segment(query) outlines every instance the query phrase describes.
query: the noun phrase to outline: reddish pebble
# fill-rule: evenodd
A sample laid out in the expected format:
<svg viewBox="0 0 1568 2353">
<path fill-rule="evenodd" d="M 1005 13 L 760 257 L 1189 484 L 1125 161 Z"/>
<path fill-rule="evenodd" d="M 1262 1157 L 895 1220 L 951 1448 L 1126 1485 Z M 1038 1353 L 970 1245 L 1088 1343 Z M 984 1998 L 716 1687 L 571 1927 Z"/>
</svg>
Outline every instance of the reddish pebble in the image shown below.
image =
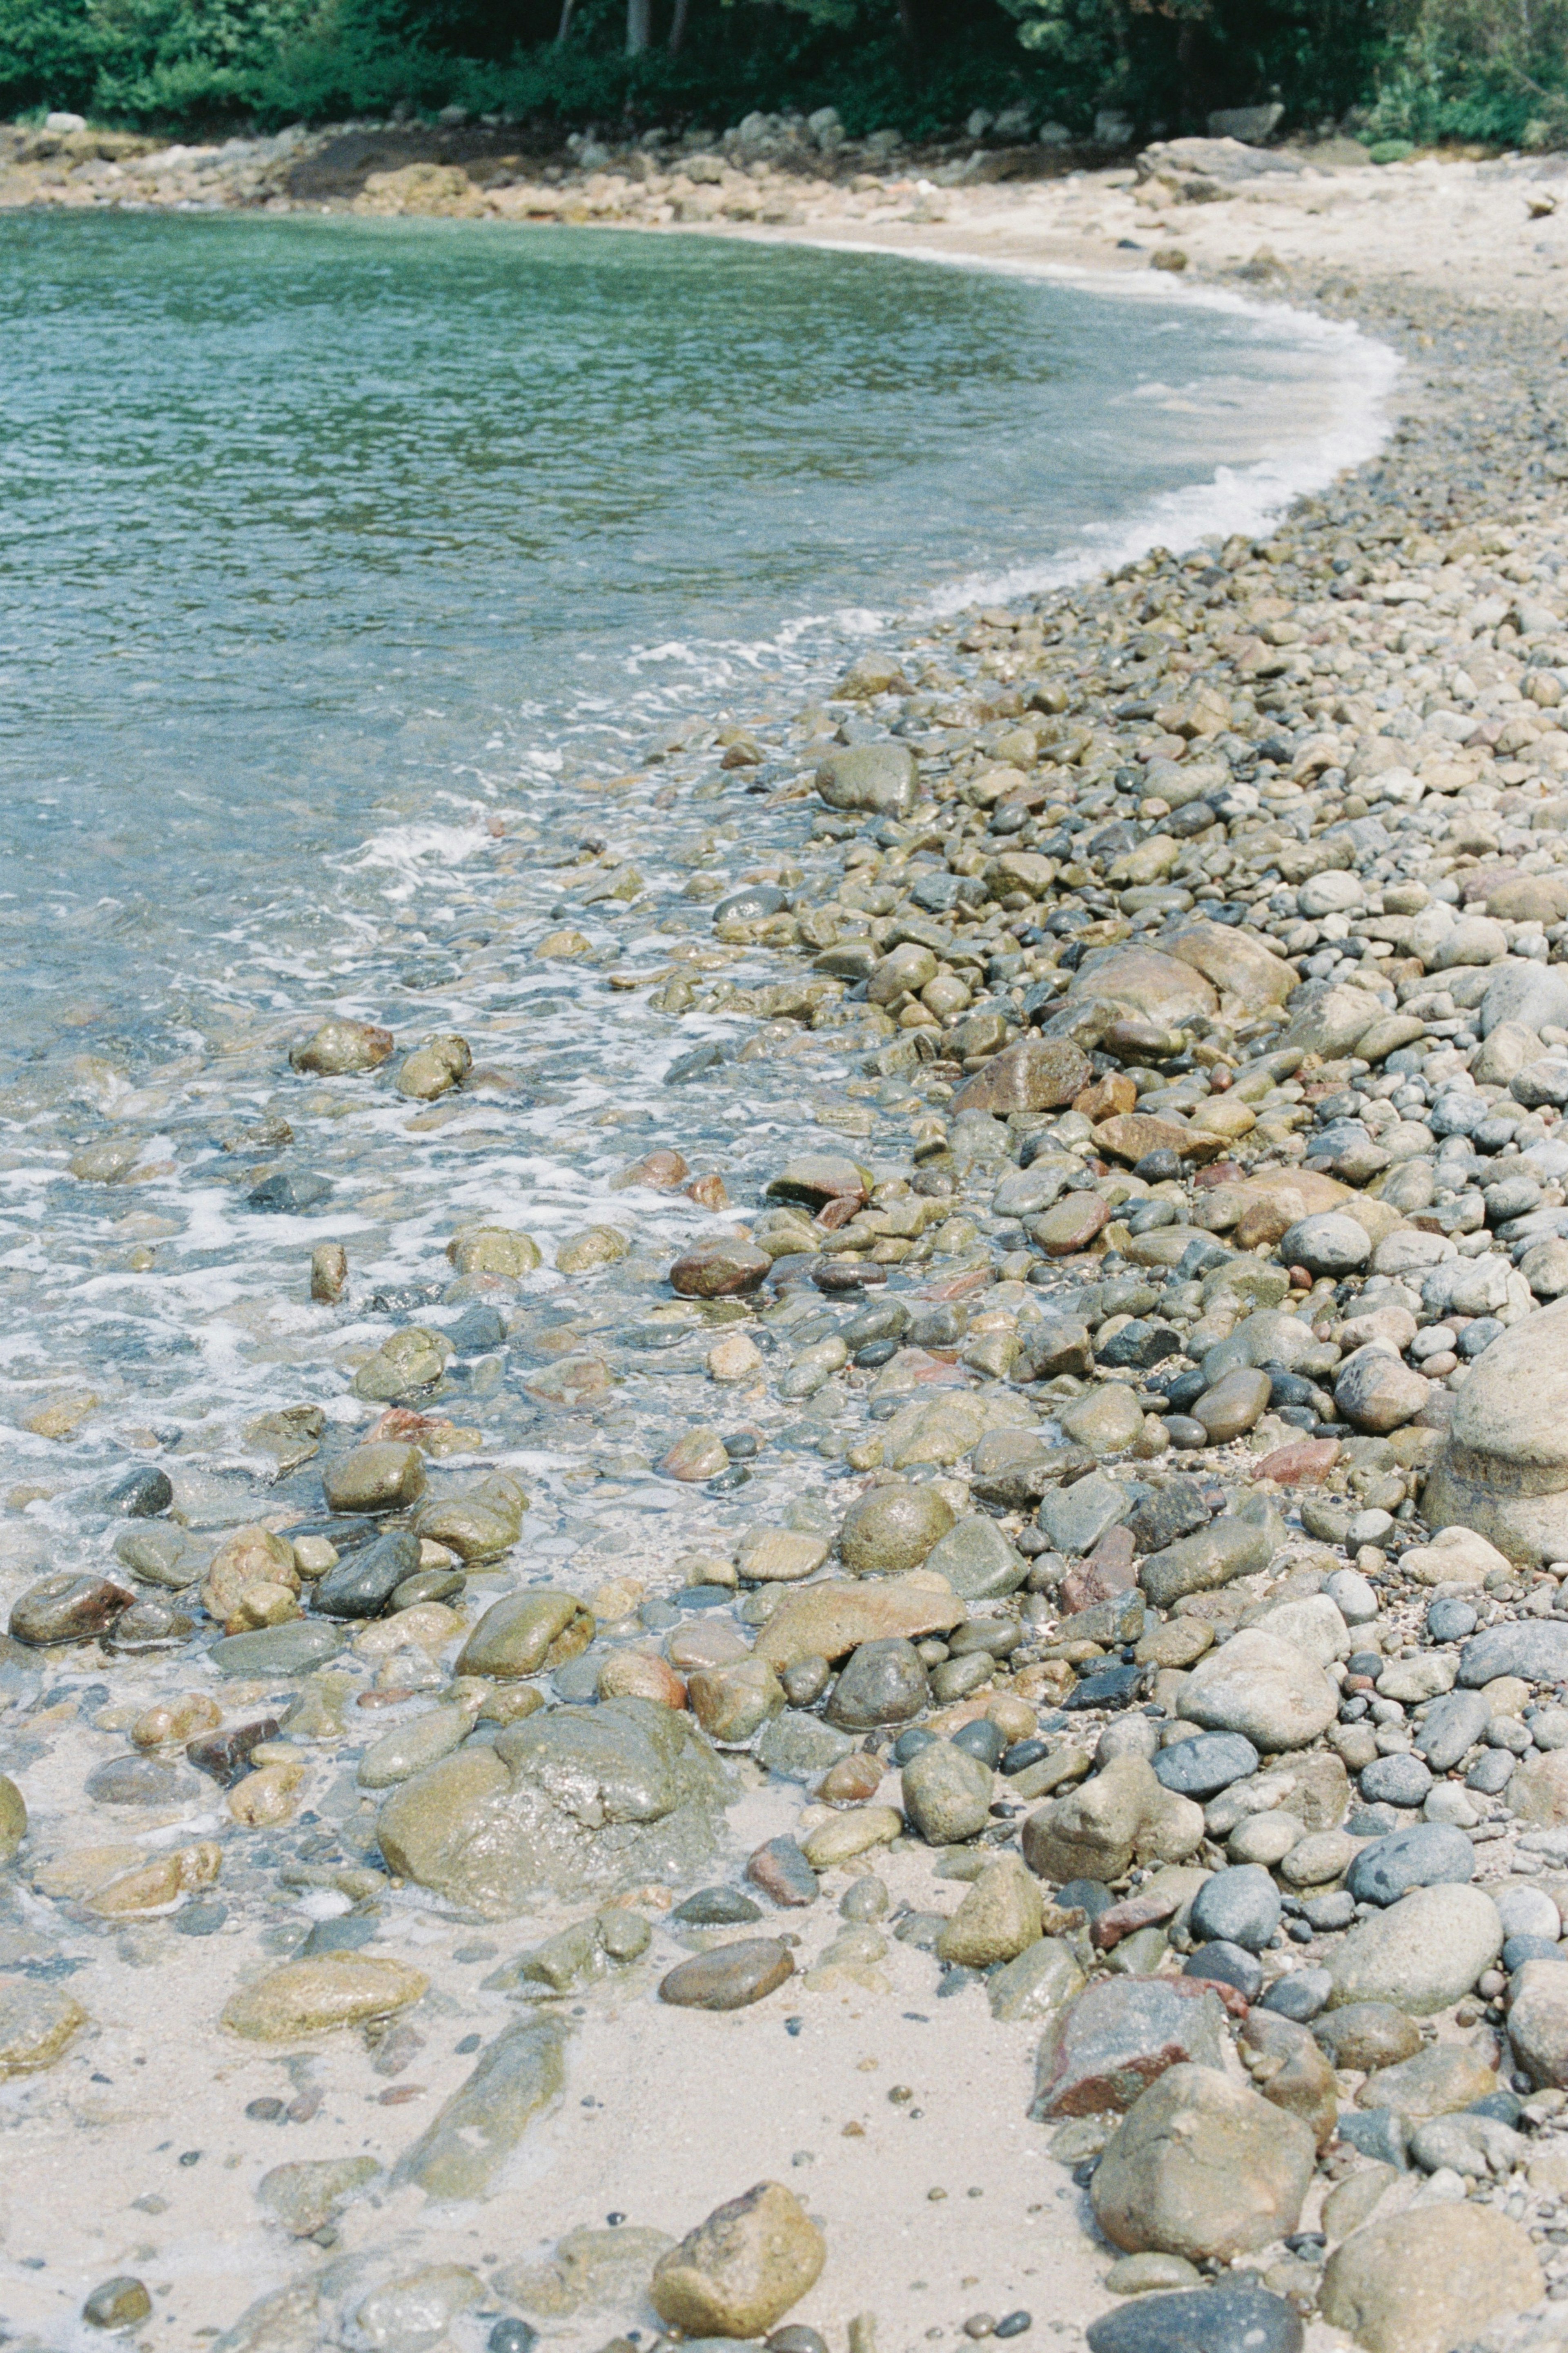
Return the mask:
<svg viewBox="0 0 1568 2353">
<path fill-rule="evenodd" d="M 1258 1466 L 1258 1474 L 1281 1485 L 1314 1484 L 1327 1476 L 1340 1457 L 1340 1440 L 1331 1439 L 1296 1441 L 1268 1455 Z"/>
</svg>

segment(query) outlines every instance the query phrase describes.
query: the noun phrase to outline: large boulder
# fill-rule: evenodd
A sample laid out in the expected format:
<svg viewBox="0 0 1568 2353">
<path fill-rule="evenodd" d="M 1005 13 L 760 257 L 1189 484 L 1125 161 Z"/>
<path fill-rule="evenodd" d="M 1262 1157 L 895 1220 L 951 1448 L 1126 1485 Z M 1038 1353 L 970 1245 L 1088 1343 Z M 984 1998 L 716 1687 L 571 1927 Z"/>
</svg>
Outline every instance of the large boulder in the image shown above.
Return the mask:
<svg viewBox="0 0 1568 2353">
<path fill-rule="evenodd" d="M 505 1728 L 490 1748 L 468 1746 L 402 1783 L 383 1806 L 377 1828 L 383 1852 L 393 1871 L 489 1918 L 515 1915 L 540 1895 L 574 1896 L 648 1879 L 689 1877 L 712 1853 L 730 1789 L 726 1772 L 688 1716 L 647 1699 L 626 1698 L 536 1715 Z"/>
<path fill-rule="evenodd" d="M 1308 2126 L 1212 2066 L 1181 2063 L 1167 2070 L 1142 2094 L 1108 2146 L 1094 2174 L 1089 2194 L 1098 2223 L 1113 2244 L 1128 2252 L 1158 2251 L 1198 2262 L 1212 2258 L 1226 2262 L 1267 2245 L 1295 2230 L 1315 2164 L 1315 2137 Z"/>
<path fill-rule="evenodd" d="M 1568 1557 L 1568 1301 L 1565 1297 L 1506 1329 L 1476 1361 L 1469 1377 L 1457 1394 L 1446 1444 L 1423 1493 L 1423 1514 L 1435 1530 L 1456 1525 L 1477 1532 L 1516 1563 Z"/>
<path fill-rule="evenodd" d="M 1371 2353 L 1440 2353 L 1540 2300 L 1545 2284 L 1526 2232 L 1499 2211 L 1467 2202 L 1445 2202 L 1370 2223 L 1346 2239 L 1328 2262 L 1321 2295 L 1321 2316 Z"/>
</svg>

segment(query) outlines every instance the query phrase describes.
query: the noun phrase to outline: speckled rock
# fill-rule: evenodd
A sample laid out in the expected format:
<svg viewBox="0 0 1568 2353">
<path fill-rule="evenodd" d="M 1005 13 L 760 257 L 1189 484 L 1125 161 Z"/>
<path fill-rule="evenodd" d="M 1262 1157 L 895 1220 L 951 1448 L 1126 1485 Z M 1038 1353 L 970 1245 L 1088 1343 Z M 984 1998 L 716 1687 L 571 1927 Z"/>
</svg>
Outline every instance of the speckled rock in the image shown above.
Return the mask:
<svg viewBox="0 0 1568 2353">
<path fill-rule="evenodd" d="M 1129 2252 L 1154 2249 L 1198 2261 L 1214 2256 L 1225 2261 L 1268 2244 L 1295 2229 L 1314 2168 L 1315 2138 L 1307 2126 L 1214 2068 L 1183 2063 L 1166 2071 L 1142 2094 L 1104 2152 L 1091 2182 L 1090 2196 L 1097 2221 L 1111 2243 Z"/>
<path fill-rule="evenodd" d="M 222 2021 L 231 2031 L 250 2040 L 273 2042 L 291 2041 L 300 2035 L 385 2017 L 422 1998 L 430 1981 L 423 1972 L 395 1960 L 372 1957 L 357 1952 L 338 1952 L 283 1964 L 233 1996 L 223 2010 Z"/>
<path fill-rule="evenodd" d="M 1544 2292 L 1540 2267 L 1525 2232 L 1500 2211 L 1468 2203 L 1448 2202 L 1369 2223 L 1336 2249 L 1325 2270 L 1321 2298 L 1322 2316 L 1371 2353 L 1445 2353 L 1500 2318 L 1533 2306 Z"/>
<path fill-rule="evenodd" d="M 824 2238 L 793 2193 L 774 2182 L 762 2182 L 718 2209 L 657 2263 L 648 2293 L 661 2320 L 689 2337 L 751 2338 L 764 2335 L 816 2282 L 827 2255 Z"/>
<path fill-rule="evenodd" d="M 1182 1692 L 1183 1714 L 1206 1729 L 1238 1733 L 1264 1753 L 1303 1747 L 1321 1735 L 1338 1715 L 1339 1691 L 1305 1651 L 1260 1628 L 1244 1629 L 1197 1662 Z"/>
<path fill-rule="evenodd" d="M 1331 2009 L 1352 2003 L 1384 2002 L 1415 2016 L 1428 2015 L 1461 1999 L 1501 1953 L 1502 1927 L 1495 1905 L 1480 1890 L 1466 1885 L 1442 1884 L 1415 1889 L 1380 1914 L 1357 1923 L 1328 1957 L 1326 1965 L 1333 1983 Z"/>
</svg>

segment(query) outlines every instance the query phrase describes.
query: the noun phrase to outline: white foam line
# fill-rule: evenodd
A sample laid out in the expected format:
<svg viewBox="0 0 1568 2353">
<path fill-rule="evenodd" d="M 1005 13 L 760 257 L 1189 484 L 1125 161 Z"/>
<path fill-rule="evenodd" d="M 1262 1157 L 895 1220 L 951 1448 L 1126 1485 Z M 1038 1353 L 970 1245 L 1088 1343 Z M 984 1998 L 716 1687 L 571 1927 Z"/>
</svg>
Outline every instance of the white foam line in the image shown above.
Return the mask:
<svg viewBox="0 0 1568 2353">
<path fill-rule="evenodd" d="M 879 617 L 882 626 L 947 617 L 979 604 L 1046 592 L 1119 569 L 1159 544 L 1178 554 L 1213 536 L 1257 536 L 1300 498 L 1324 488 L 1342 471 L 1371 460 L 1394 429 L 1386 406 L 1405 364 L 1394 350 L 1351 322 L 1330 321 L 1285 302 L 1261 301 L 1227 289 L 1134 276 L 1039 259 L 953 253 L 928 246 L 891 247 L 873 241 L 763 233 L 734 240 L 902 259 L 1037 283 L 1067 284 L 1101 299 L 1137 302 L 1171 311 L 1192 306 L 1283 328 L 1303 349 L 1316 345 L 1350 365 L 1342 365 L 1334 420 L 1294 447 L 1241 467 L 1220 466 L 1205 480 L 1156 496 L 1133 515 L 1087 527 L 1084 547 L 990 575 L 973 575 L 937 592 L 905 615 Z"/>
</svg>

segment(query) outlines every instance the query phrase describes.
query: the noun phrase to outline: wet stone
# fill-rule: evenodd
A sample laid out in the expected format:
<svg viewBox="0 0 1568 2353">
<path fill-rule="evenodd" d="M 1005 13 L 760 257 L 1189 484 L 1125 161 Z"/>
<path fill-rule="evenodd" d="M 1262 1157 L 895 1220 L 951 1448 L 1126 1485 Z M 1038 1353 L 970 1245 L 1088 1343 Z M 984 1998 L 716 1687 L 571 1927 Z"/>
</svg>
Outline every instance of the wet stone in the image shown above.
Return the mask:
<svg viewBox="0 0 1568 2353">
<path fill-rule="evenodd" d="M 226 1788 L 234 1786 L 251 1769 L 253 1753 L 259 1745 L 279 1736 L 279 1720 L 270 1717 L 202 1736 L 189 1743 L 184 1751 L 188 1762 Z"/>
<path fill-rule="evenodd" d="M 153 2309 L 152 2298 L 144 2283 L 134 2275 L 119 2275 L 100 2284 L 89 2294 L 82 2306 L 82 2319 L 90 2326 L 104 2330 L 116 2331 L 134 2327 L 151 2316 Z"/>
<path fill-rule="evenodd" d="M 96 1803 L 129 1807 L 163 1807 L 176 1802 L 187 1786 L 177 1766 L 162 1759 L 136 1756 L 108 1759 L 86 1777 L 85 1794 Z"/>
<path fill-rule="evenodd" d="M 851 1654 L 839 1675 L 826 1708 L 831 1722 L 846 1730 L 863 1731 L 891 1724 L 905 1724 L 921 1713 L 928 1699 L 928 1674 L 912 1643 L 894 1637 L 860 1644 Z"/>
<path fill-rule="evenodd" d="M 816 1902 L 820 1891 L 818 1878 L 794 1838 L 783 1834 L 756 1850 L 746 1864 L 746 1877 L 781 1908 L 803 1908 Z"/>
<path fill-rule="evenodd" d="M 675 1907 L 671 1918 L 689 1926 L 721 1926 L 754 1921 L 762 1916 L 760 1907 L 738 1890 L 721 1886 L 700 1889 Z"/>
<path fill-rule="evenodd" d="M 210 1656 L 218 1672 L 225 1676 L 248 1680 L 303 1674 L 338 1654 L 345 1637 L 335 1625 L 302 1619 L 222 1639 L 213 1646 Z"/>
<path fill-rule="evenodd" d="M 338 1562 L 315 1585 L 311 1599 L 312 1609 L 323 1616 L 342 1620 L 368 1619 L 381 1615 L 398 1586 L 419 1569 L 419 1538 L 409 1529 L 390 1530 Z"/>
<path fill-rule="evenodd" d="M 133 1469 L 108 1490 L 103 1498 L 104 1508 L 115 1515 L 130 1519 L 152 1518 L 168 1510 L 174 1499 L 174 1490 L 166 1474 L 153 1465 Z"/>
<path fill-rule="evenodd" d="M 18 1598 L 10 1613 L 9 1631 L 14 1640 L 36 1647 L 89 1640 L 107 1630 L 135 1599 L 129 1590 L 106 1579 L 63 1571 L 31 1587 Z"/>
</svg>

